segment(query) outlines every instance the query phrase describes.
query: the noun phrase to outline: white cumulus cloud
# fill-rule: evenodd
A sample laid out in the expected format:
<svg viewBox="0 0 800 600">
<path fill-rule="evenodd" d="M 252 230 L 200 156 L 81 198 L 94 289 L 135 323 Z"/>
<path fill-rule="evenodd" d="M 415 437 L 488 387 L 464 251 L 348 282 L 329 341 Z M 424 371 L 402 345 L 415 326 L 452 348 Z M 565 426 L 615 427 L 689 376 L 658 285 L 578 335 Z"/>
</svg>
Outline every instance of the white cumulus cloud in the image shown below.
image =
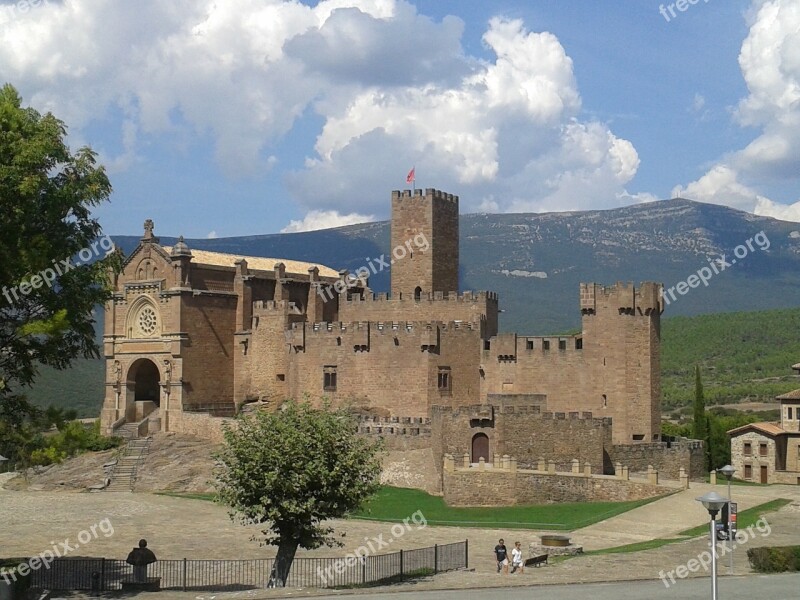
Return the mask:
<svg viewBox="0 0 800 600">
<path fill-rule="evenodd" d="M 750 16 L 750 29 L 739 54 L 739 64 L 748 89 L 748 95 L 739 102 L 734 115 L 740 124 L 761 129 L 756 138 L 745 147 L 724 157 L 702 177 L 684 188 L 679 186 L 673 191 L 674 195 L 682 194 L 693 199 L 727 205 L 764 215 L 785 219 L 798 220 L 791 215 L 798 216 L 797 204 L 789 206 L 771 200 L 759 194 L 756 190 L 758 183 L 793 180 L 797 181 L 800 174 L 800 0 L 753 0 Z"/>
<path fill-rule="evenodd" d="M 313 210 L 308 212 L 302 220 L 293 220 L 285 227 L 281 231 L 281 233 L 291 233 L 308 231 L 338 227 L 374 221 L 375 217 L 372 215 L 363 215 L 355 213 L 347 214 L 343 215 L 334 210 L 326 211 Z"/>
</svg>

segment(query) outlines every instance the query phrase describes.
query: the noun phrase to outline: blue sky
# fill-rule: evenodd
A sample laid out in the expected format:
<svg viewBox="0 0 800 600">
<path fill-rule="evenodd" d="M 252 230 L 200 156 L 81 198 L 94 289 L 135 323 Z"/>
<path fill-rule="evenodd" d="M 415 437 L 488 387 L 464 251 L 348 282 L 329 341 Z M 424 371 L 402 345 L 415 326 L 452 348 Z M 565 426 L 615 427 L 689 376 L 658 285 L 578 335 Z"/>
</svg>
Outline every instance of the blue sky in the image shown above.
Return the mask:
<svg viewBox="0 0 800 600">
<path fill-rule="evenodd" d="M 68 124 L 71 146 L 90 144 L 108 169 L 114 188 L 112 202 L 96 211 L 107 233 L 138 234 L 145 218 L 155 219 L 157 234 L 220 237 L 320 228 L 388 217 L 390 190 L 404 188 L 407 170 L 416 165 L 417 187 L 437 187 L 460 195 L 462 212 L 532 212 L 607 208 L 680 196 L 800 222 L 800 0 L 699 0 L 679 11 L 676 4 L 649 1 L 543 0 L 332 0 L 303 3 L 285 0 L 145 0 L 135 3 L 94 0 L 0 2 L 0 81 L 13 83 L 31 106 L 57 115 Z"/>
</svg>

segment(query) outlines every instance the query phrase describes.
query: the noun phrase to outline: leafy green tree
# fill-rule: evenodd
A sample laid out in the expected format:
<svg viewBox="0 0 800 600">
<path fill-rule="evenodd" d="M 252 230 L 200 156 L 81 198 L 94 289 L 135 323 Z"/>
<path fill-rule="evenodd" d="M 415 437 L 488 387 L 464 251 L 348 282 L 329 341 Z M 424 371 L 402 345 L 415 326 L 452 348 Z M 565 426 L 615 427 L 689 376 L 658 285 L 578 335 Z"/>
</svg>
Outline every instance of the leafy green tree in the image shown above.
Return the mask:
<svg viewBox="0 0 800 600">
<path fill-rule="evenodd" d="M 19 93 L 7 83 L 0 90 L 0 264 L 0 422 L 17 431 L 34 411 L 23 395 L 24 388 L 32 384 L 41 364 L 65 370 L 76 357 L 100 357 L 95 339 L 93 309 L 110 298 L 109 269 L 118 267 L 119 257 L 114 253 L 103 257 L 103 251 L 111 251 L 110 239 L 100 238 L 101 226 L 91 216 L 89 209 L 109 199 L 111 186 L 102 166 L 95 165 L 95 153 L 85 146 L 73 154 L 65 143 L 66 126 L 50 113 L 42 115 L 30 107 L 23 107 Z M 83 257 L 75 259 L 83 249 Z"/>
<path fill-rule="evenodd" d="M 702 440 L 707 440 L 707 423 L 705 411 L 705 404 L 700 370 L 699 366 L 695 366 L 695 393 L 693 407 L 693 435 L 695 439 Z"/>
<path fill-rule="evenodd" d="M 324 526 L 325 520 L 345 517 L 356 509 L 377 490 L 380 470 L 379 445 L 358 435 L 353 416 L 341 409 L 333 412 L 327 404 L 320 409 L 291 401 L 276 413 L 261 411 L 238 418 L 236 426 L 225 430 L 225 444 L 216 457 L 221 462 L 216 484 L 220 501 L 231 507 L 231 518 L 246 524 L 263 524 L 264 543 L 278 548 L 268 587 L 284 587 L 298 547 L 313 549 L 323 545 L 334 546 L 343 544 L 333 535 L 333 528 Z"/>
</svg>

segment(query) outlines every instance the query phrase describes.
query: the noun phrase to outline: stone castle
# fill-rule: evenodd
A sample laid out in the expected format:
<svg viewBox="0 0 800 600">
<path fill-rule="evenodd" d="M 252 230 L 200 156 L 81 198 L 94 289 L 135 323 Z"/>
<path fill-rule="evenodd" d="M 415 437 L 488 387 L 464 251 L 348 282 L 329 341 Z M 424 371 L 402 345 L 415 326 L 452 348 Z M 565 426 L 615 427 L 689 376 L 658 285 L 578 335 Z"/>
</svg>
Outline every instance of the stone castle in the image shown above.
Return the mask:
<svg viewBox="0 0 800 600">
<path fill-rule="evenodd" d="M 468 454 L 474 462 L 512 453 L 523 466 L 544 458 L 562 464 L 583 456 L 608 473 L 622 455 L 633 467 L 655 465 L 677 478 L 679 466 L 700 477 L 702 454 L 695 445 L 677 445 L 660 440 L 660 317 L 663 310 L 661 284 L 580 285 L 581 334 L 566 336 L 540 337 L 498 332 L 498 296 L 491 292 L 459 292 L 459 197 L 433 189 L 391 192 L 391 294 L 374 294 L 369 287 L 368 268 L 352 274 L 321 265 L 289 260 L 240 256 L 190 249 L 182 238 L 172 247 L 161 246 L 148 220 L 143 237 L 114 280 L 114 298 L 105 309 L 106 394 L 102 414 L 103 431 L 110 433 L 123 426 L 133 427 L 141 434 L 161 430 L 214 436 L 221 418 L 233 416 L 245 403 L 274 408 L 289 398 L 329 399 L 335 404 L 346 403 L 362 416 L 364 432 L 413 436 L 433 449 L 440 472 L 443 454 Z"/>
</svg>

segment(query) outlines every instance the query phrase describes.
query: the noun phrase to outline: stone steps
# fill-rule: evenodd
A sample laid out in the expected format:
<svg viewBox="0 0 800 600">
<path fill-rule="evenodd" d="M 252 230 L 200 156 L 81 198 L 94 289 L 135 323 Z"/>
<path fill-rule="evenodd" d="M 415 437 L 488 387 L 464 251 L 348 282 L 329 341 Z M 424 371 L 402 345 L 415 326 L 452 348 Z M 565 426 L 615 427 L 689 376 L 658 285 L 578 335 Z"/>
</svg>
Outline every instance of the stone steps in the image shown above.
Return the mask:
<svg viewBox="0 0 800 600">
<path fill-rule="evenodd" d="M 109 484 L 104 491 L 113 492 L 129 492 L 133 491 L 139 466 L 149 449 L 150 438 L 136 439 L 129 439 L 121 457 L 117 461 Z M 136 427 L 138 432 L 138 424 L 129 424 Z M 127 426 L 127 424 L 117 430 L 121 430 Z"/>
</svg>

